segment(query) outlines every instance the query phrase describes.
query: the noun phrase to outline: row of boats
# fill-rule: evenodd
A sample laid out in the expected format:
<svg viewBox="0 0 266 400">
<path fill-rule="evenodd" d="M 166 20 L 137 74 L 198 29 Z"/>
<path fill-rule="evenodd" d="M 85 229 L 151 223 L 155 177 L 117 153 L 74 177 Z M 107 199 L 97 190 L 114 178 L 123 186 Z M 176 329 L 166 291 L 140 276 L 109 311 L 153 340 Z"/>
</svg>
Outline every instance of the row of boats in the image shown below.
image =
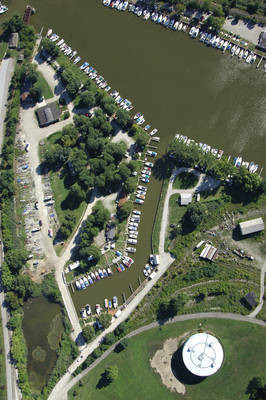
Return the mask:
<svg viewBox="0 0 266 400">
<path fill-rule="evenodd" d="M 133 13 L 139 17 L 143 17 L 144 20 L 150 20 L 167 28 L 174 29 L 172 30 L 186 31 L 188 26 L 184 23 L 180 21 L 173 17 L 169 17 L 166 15 L 137 6 L 126 1 L 121 1 L 117 0 L 115 1 L 107 0 L 103 0 L 103 5 L 108 6 L 119 11 L 124 11 L 128 10 L 128 11 Z"/>
<path fill-rule="evenodd" d="M 116 1 L 108 0 L 103 0 L 103 5 L 116 9 L 119 11 L 128 11 L 133 13 L 140 17 L 142 16 L 144 20 L 151 20 L 156 23 L 176 31 L 187 31 L 188 25 L 181 21 L 173 17 L 168 16 L 154 11 L 137 6 L 126 1 L 114 0 Z M 221 38 L 217 35 L 203 31 L 200 31 L 199 27 L 192 26 L 189 31 L 189 35 L 193 38 L 199 37 L 200 41 L 205 43 L 205 44 L 221 50 L 225 52 L 226 50 L 231 51 L 232 56 L 235 55 L 240 59 L 244 59 L 246 62 L 251 64 L 255 62 L 256 58 L 256 54 L 240 47 L 239 45 L 233 44 L 229 41 Z"/>
<path fill-rule="evenodd" d="M 129 112 L 133 109 L 133 105 L 131 101 L 126 98 L 123 98 L 117 90 L 112 90 L 111 92 L 111 87 L 102 75 L 98 75 L 98 73 L 94 67 L 89 65 L 89 64 L 86 60 L 80 67 L 81 70 L 88 75 L 90 79 L 94 80 L 98 87 L 106 91 L 114 100 L 121 108 Z M 52 41 L 56 43 L 62 51 L 64 55 L 69 56 L 70 59 L 73 59 L 73 63 L 76 64 L 81 61 L 81 57 L 77 56 L 77 52 L 72 50 L 70 46 L 65 43 L 63 38 L 59 40 L 59 36 L 50 29 L 49 29 L 46 36 Z M 143 125 L 145 121 L 144 116 L 140 113 L 136 113 L 133 118 L 138 125 Z M 159 142 L 161 139 L 157 136 L 153 136 L 159 131 L 156 129 L 152 129 L 149 134 L 154 137 L 151 140 Z M 151 127 L 148 123 L 144 128 L 147 133 Z"/>
<path fill-rule="evenodd" d="M 222 38 L 214 34 L 208 33 L 200 30 L 199 28 L 192 26 L 189 32 L 189 34 L 193 39 L 199 36 L 199 40 L 207 45 L 220 50 L 224 52 L 226 51 L 230 51 L 232 56 L 236 56 L 240 59 L 244 59 L 246 62 L 251 64 L 255 62 L 256 58 L 256 54 L 240 47 L 239 45 L 233 44 L 229 41 Z"/>
<path fill-rule="evenodd" d="M 81 290 L 86 288 L 93 284 L 98 280 L 100 280 L 112 275 L 112 271 L 110 267 L 106 268 L 108 269 L 100 269 L 93 271 L 95 272 L 90 272 L 90 274 L 86 274 L 80 278 L 75 281 L 76 288 L 77 290 Z"/>
<path fill-rule="evenodd" d="M 104 306 L 107 310 L 110 309 L 114 308 L 117 309 L 118 307 L 118 300 L 117 296 L 113 296 L 112 300 L 105 299 L 104 302 Z M 81 308 L 80 312 L 82 319 L 86 319 L 88 317 L 92 315 L 92 312 L 90 304 L 86 304 L 86 306 L 82 308 Z M 97 315 L 100 315 L 102 310 L 100 304 L 96 304 L 95 307 L 95 311 Z"/>
<path fill-rule="evenodd" d="M 190 139 L 186 136 L 180 134 L 176 134 L 175 137 L 178 140 L 183 142 L 187 145 L 194 143 L 204 152 L 207 153 L 209 152 L 219 159 L 221 158 L 224 153 L 224 151 L 220 149 L 219 150 L 215 148 L 211 148 L 211 146 L 200 142 L 201 143 L 196 143 L 194 139 Z M 240 168 L 238 167 L 242 166 L 248 169 L 250 173 L 256 173 L 259 167 L 258 165 L 253 162 L 255 161 L 248 162 L 243 160 L 242 157 L 238 156 L 239 157 L 234 157 L 233 162 L 235 167 Z"/>
</svg>

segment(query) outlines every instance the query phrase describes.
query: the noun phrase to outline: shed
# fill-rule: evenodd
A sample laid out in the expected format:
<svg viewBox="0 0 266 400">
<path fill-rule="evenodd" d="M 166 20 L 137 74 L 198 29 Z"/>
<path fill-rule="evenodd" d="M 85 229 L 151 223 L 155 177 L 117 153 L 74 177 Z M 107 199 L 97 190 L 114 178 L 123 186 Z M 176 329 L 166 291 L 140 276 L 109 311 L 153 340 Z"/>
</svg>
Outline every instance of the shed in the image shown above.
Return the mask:
<svg viewBox="0 0 266 400">
<path fill-rule="evenodd" d="M 60 113 L 60 111 L 58 107 L 56 102 L 54 102 L 40 108 L 36 110 L 36 114 L 39 122 L 39 127 L 44 127 L 59 121 Z"/>
<path fill-rule="evenodd" d="M 8 47 L 11 49 L 16 49 L 18 46 L 19 39 L 19 35 L 16 31 L 15 33 L 11 33 L 8 44 Z"/>
<path fill-rule="evenodd" d="M 244 298 L 245 300 L 251 308 L 252 308 L 256 307 L 258 303 L 257 300 L 256 294 L 253 292 L 249 292 Z"/>
<path fill-rule="evenodd" d="M 264 51 L 266 51 L 266 31 L 263 32 L 262 31 L 259 37 L 258 47 Z"/>
<path fill-rule="evenodd" d="M 187 205 L 192 202 L 192 194 L 190 193 L 182 193 L 180 199 L 180 205 Z"/>
<path fill-rule="evenodd" d="M 23 54 L 19 54 L 17 61 L 20 63 L 22 63 L 24 59 L 24 55 Z"/>
<path fill-rule="evenodd" d="M 240 231 L 242 235 L 246 235 L 262 231 L 263 229 L 264 231 L 264 223 L 262 219 L 263 218 L 258 218 L 254 219 L 246 221 L 239 223 L 239 225 Z"/>
</svg>

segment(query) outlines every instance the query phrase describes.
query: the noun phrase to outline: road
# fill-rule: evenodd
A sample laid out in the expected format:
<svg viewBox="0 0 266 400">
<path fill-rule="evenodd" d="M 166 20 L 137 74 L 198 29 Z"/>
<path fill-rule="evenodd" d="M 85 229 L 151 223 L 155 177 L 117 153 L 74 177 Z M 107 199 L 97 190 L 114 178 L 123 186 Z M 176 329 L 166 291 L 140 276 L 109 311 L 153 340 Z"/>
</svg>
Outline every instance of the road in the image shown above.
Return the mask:
<svg viewBox="0 0 266 400">
<path fill-rule="evenodd" d="M 164 321 L 156 321 L 145 326 L 139 328 L 131 332 L 124 337 L 130 338 L 140 334 L 151 329 L 178 322 L 182 322 L 190 320 L 199 319 L 206 319 L 210 318 L 221 319 L 226 319 L 243 322 L 247 322 L 265 327 L 266 329 L 266 323 L 260 320 L 255 319 L 250 317 L 237 314 L 216 312 L 207 312 L 205 313 L 191 314 L 175 316 L 174 318 Z M 60 394 L 62 400 L 67 399 L 67 394 L 70 389 L 83 378 L 103 360 L 114 350 L 119 341 L 114 344 L 87 368 L 78 375 L 67 382 L 64 388 L 64 392 Z"/>
<path fill-rule="evenodd" d="M 9 319 L 9 314 L 4 304 L 5 299 L 1 276 L 1 269 L 0 272 L 0 298 L 2 321 L 2 325 L 4 341 L 5 353 L 6 380 L 7 390 L 7 400 L 18 400 L 22 397 L 18 387 L 17 380 L 17 371 L 14 365 L 11 362 L 10 355 L 11 331 L 7 327 L 7 323 Z M 8 94 L 8 89 L 13 72 L 15 63 L 13 59 L 9 58 L 2 61 L 0 65 L 0 148 L 2 151 L 2 147 L 4 132 L 4 121 L 6 113 L 6 106 Z M 3 261 L 4 257 L 3 247 L 1 242 L 0 258 L 1 266 Z"/>
</svg>

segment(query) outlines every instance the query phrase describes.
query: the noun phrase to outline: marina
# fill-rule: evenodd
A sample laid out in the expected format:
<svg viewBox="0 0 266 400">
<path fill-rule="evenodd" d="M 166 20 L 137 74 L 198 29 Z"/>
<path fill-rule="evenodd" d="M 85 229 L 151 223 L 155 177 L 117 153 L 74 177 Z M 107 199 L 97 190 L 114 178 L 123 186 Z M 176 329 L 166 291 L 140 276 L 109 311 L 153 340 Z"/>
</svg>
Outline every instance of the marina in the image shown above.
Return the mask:
<svg viewBox="0 0 266 400">
<path fill-rule="evenodd" d="M 44 25 L 44 32 L 50 29 L 58 33 L 73 50 L 77 52 L 71 59 L 81 56 L 81 63 L 87 60 L 113 88 L 117 88 L 124 97 L 129 96 L 137 111 L 141 110 L 147 123 L 156 127 L 149 130 L 158 129 L 160 136 L 154 132 L 152 138 L 159 137 L 157 153 L 159 157 L 163 154 L 171 138 L 176 134 L 176 130 L 199 143 L 207 143 L 213 148 L 223 149 L 225 154 L 241 155 L 243 160 L 255 160 L 261 168 L 265 163 L 264 150 L 266 143 L 262 133 L 265 126 L 263 107 L 264 90 L 260 73 L 245 62 L 239 63 L 237 57 L 224 57 L 223 53 L 211 51 L 207 46 L 201 46 L 187 35 L 173 34 L 172 30 L 159 28 L 158 24 L 144 23 L 132 13 L 111 12 L 97 0 L 86 3 L 77 2 L 74 13 L 70 2 L 65 2 L 64 23 L 60 20 L 61 5 L 48 0 L 45 5 L 32 0 L 37 12 L 30 21 L 40 30 Z M 120 304 L 130 297 L 129 283 L 135 291 L 139 286 L 139 277 L 144 278 L 143 270 L 151 252 L 151 233 L 156 212 L 162 179 L 152 175 L 139 183 L 143 186 L 149 184 L 145 200 L 138 208 L 142 213 L 141 220 L 136 232 L 137 241 L 133 267 L 120 274 L 113 270 L 113 275 L 99 281 L 84 290 L 74 291 L 73 298 L 77 310 L 89 303 L 93 311 L 95 304 L 103 304 L 104 298 L 110 299 L 116 294 Z M 81 37 L 93 37 L 97 31 L 97 41 L 91 41 L 89 46 Z M 115 46 L 111 46 L 106 39 L 106 32 L 111 32 Z M 78 20 L 78 30 L 73 33 L 72 25 Z M 23 9 L 26 3 L 22 1 L 17 7 Z M 125 38 L 121 38 L 121 32 L 126 32 Z M 53 14 L 47 11 L 53 8 Z M 10 13 L 13 6 L 9 4 Z"/>
</svg>

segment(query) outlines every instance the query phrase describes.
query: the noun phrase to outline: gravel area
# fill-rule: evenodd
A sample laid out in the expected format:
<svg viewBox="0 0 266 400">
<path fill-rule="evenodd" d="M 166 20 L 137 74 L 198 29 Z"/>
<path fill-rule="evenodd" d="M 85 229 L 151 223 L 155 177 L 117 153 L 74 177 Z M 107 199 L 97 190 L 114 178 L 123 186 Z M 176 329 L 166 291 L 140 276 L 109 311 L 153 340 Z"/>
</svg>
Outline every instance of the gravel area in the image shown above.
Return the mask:
<svg viewBox="0 0 266 400">
<path fill-rule="evenodd" d="M 233 34 L 238 35 L 242 38 L 243 38 L 256 45 L 258 44 L 258 40 L 261 32 L 265 31 L 265 28 L 264 28 L 260 26 L 251 24 L 252 23 L 247 23 L 241 20 L 238 21 L 238 22 L 234 19 L 229 19 L 227 18 L 223 26 L 223 29 L 233 33 Z"/>
</svg>

